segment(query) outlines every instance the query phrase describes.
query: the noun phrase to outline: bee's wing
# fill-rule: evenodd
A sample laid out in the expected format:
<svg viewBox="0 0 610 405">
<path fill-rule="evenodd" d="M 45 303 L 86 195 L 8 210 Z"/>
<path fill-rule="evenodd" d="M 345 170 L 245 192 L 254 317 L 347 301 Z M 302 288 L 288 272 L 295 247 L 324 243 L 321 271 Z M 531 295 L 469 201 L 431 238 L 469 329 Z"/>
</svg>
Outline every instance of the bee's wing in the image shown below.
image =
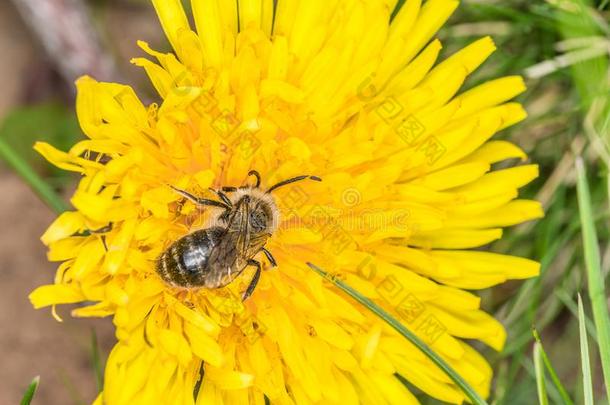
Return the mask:
<svg viewBox="0 0 610 405">
<path fill-rule="evenodd" d="M 253 256 L 249 249 L 251 234 L 249 219 L 249 206 L 245 203 L 241 203 L 230 216 L 224 236 L 221 238 L 220 243 L 213 248 L 210 254 L 210 260 L 211 266 L 215 271 L 215 280 L 212 284 L 219 287 L 228 284 L 234 280 L 243 270 L 247 265 L 248 259 Z"/>
<path fill-rule="evenodd" d="M 227 227 L 228 233 L 235 238 L 237 253 L 240 255 L 245 256 L 251 235 L 250 223 L 249 219 L 250 213 L 249 204 L 242 201 L 235 209 L 235 211 L 229 220 Z"/>
<path fill-rule="evenodd" d="M 214 274 L 214 281 L 212 284 L 216 287 L 225 286 L 234 280 L 243 270 L 247 264 L 247 259 L 238 247 L 237 236 L 236 232 L 226 232 L 218 245 L 213 248 L 210 254 L 210 266 L 213 270 Z"/>
<path fill-rule="evenodd" d="M 236 246 L 238 255 L 244 258 L 246 262 L 257 254 L 264 246 L 269 236 L 268 234 L 253 233 L 250 223 L 250 208 L 248 204 L 242 204 L 236 211 L 234 221 L 233 223 L 230 222 L 228 226 L 228 233 L 233 235 L 236 239 Z"/>
<path fill-rule="evenodd" d="M 271 234 L 250 234 L 249 242 L 247 247 L 245 251 L 247 258 L 252 258 L 261 251 L 261 250 L 265 245 L 270 235 Z"/>
</svg>

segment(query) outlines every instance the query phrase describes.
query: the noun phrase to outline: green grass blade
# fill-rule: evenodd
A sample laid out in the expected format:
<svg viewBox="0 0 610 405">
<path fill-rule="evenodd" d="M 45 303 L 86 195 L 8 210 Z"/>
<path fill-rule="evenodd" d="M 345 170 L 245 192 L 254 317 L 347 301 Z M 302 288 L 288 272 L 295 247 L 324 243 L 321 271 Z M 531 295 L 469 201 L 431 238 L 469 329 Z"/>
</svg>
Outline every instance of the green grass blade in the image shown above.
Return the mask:
<svg viewBox="0 0 610 405">
<path fill-rule="evenodd" d="M 581 360 L 582 368 L 585 405 L 594 405 L 592 380 L 590 364 L 589 353 L 586 329 L 584 321 L 585 316 L 581 297 L 579 293 L 578 298 L 579 322 L 580 345 L 581 353 Z"/>
<path fill-rule="evenodd" d="M 582 231 L 587 278 L 588 291 L 592 306 L 593 318 L 596 327 L 598 344 L 606 389 L 606 392 L 610 392 L 610 318 L 606 301 L 605 287 L 601 264 L 598 240 L 592 212 L 591 198 L 585 168 L 582 159 L 578 158 L 576 162 L 576 166 L 578 179 L 577 184 L 577 190 Z"/>
<path fill-rule="evenodd" d="M 370 300 L 348 285 L 332 276 L 323 270 L 311 263 L 307 263 L 310 268 L 324 278 L 330 281 L 337 287 L 378 316 L 415 346 L 431 360 L 436 365 L 460 388 L 473 404 L 479 405 L 486 404 L 485 400 L 447 363 L 417 336 L 389 314 Z"/>
<path fill-rule="evenodd" d="M 96 332 L 93 327 L 91 330 L 91 347 L 92 365 L 94 370 L 96 382 L 97 392 L 101 392 L 103 388 L 103 369 Z"/>
<path fill-rule="evenodd" d="M 400 11 L 404 5 L 404 3 L 407 1 L 403 0 L 399 0 L 396 5 L 391 15 L 390 20 L 391 21 L 393 21 Z"/>
<path fill-rule="evenodd" d="M 533 352 L 535 371 L 537 390 L 539 402 L 540 405 L 548 405 L 549 403 L 546 388 L 545 376 L 544 371 L 544 362 L 542 356 L 542 351 L 540 342 L 535 342 L 534 345 Z"/>
<path fill-rule="evenodd" d="M 44 202 L 58 214 L 68 210 L 69 206 L 61 198 L 32 168 L 26 161 L 22 159 L 4 139 L 0 138 L 0 157 L 29 185 Z"/>
<path fill-rule="evenodd" d="M 539 335 L 538 331 L 534 329 L 533 331 L 533 335 L 536 341 L 534 348 L 534 362 L 536 367 L 537 377 L 538 375 L 538 366 L 536 363 L 536 347 L 538 347 L 539 355 L 541 360 L 550 376 L 553 383 L 557 389 L 562 400 L 564 404 L 569 405 L 573 405 L 573 402 L 570 397 L 568 393 L 558 376 L 545 350 Z"/>
<path fill-rule="evenodd" d="M 32 381 L 26 390 L 22 399 L 20 403 L 22 405 L 29 405 L 31 402 L 34 396 L 40 381 L 40 376 L 36 376 Z"/>
</svg>

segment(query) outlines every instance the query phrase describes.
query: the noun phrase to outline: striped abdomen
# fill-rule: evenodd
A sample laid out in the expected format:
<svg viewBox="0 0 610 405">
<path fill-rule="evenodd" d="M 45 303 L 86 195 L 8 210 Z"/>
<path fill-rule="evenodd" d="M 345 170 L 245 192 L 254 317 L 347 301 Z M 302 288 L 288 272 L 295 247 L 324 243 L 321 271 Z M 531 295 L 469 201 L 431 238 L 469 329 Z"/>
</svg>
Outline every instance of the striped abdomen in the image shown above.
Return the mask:
<svg viewBox="0 0 610 405">
<path fill-rule="evenodd" d="M 173 243 L 158 259 L 156 265 L 157 272 L 164 281 L 172 285 L 187 288 L 200 287 L 217 288 L 217 282 L 211 273 L 211 268 L 210 257 L 213 248 L 219 244 L 225 232 L 223 228 L 217 227 L 199 230 L 185 236 Z"/>
</svg>

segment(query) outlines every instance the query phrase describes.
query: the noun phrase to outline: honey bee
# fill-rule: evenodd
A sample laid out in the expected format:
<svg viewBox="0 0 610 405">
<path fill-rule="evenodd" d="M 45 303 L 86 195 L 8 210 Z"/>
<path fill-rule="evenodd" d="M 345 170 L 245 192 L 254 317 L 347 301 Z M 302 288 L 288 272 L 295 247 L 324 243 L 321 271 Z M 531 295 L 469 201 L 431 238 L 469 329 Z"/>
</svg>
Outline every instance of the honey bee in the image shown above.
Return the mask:
<svg viewBox="0 0 610 405">
<path fill-rule="evenodd" d="M 286 185 L 308 179 L 321 182 L 319 177 L 306 175 L 299 176 L 282 181 L 264 191 L 260 188 L 261 178 L 258 172 L 253 170 L 247 174 L 256 178 L 255 186 L 224 187 L 220 190 L 212 190 L 220 200 L 201 198 L 171 186 L 179 194 L 198 205 L 214 207 L 224 210 L 212 219 L 212 226 L 192 232 L 172 243 L 160 256 L 156 262 L 156 271 L 165 282 L 172 286 L 189 289 L 198 288 L 207 288 L 212 289 L 226 286 L 242 273 L 247 266 L 256 266 L 256 271 L 242 298 L 245 301 L 253 292 L 260 278 L 262 264 L 253 258 L 262 250 L 272 266 L 277 266 L 273 256 L 265 247 L 267 240 L 276 230 L 279 223 L 279 211 L 271 192 Z"/>
</svg>

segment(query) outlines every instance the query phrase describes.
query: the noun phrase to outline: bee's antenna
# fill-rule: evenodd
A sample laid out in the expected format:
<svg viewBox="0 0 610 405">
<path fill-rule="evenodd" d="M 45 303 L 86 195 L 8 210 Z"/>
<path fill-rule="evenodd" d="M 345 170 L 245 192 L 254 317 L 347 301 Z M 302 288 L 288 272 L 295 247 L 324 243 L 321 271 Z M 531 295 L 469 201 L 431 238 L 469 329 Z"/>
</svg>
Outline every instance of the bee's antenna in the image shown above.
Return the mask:
<svg viewBox="0 0 610 405">
<path fill-rule="evenodd" d="M 232 206 L 232 203 L 225 193 L 222 191 L 216 190 L 212 188 L 209 188 L 209 190 L 213 192 L 221 198 L 221 199 L 224 203 L 230 207 Z"/>
<path fill-rule="evenodd" d="M 282 181 L 276 184 L 267 190 L 267 193 L 270 193 L 276 189 L 292 183 L 308 179 L 315 181 L 321 182 L 323 180 L 317 176 L 303 175 L 302 176 L 298 176 L 293 178 Z"/>
<path fill-rule="evenodd" d="M 183 190 L 177 188 L 171 185 L 169 185 L 172 189 L 182 196 L 186 198 L 194 203 L 198 205 L 204 205 L 217 207 L 226 209 L 227 211 L 231 207 L 222 202 L 208 199 L 202 198 L 197 197 Z"/>
<path fill-rule="evenodd" d="M 255 176 L 256 178 L 256 183 L 255 187 L 258 188 L 260 185 L 261 181 L 261 177 L 258 171 L 254 170 L 250 170 L 252 171 L 249 171 L 248 176 Z"/>
</svg>

